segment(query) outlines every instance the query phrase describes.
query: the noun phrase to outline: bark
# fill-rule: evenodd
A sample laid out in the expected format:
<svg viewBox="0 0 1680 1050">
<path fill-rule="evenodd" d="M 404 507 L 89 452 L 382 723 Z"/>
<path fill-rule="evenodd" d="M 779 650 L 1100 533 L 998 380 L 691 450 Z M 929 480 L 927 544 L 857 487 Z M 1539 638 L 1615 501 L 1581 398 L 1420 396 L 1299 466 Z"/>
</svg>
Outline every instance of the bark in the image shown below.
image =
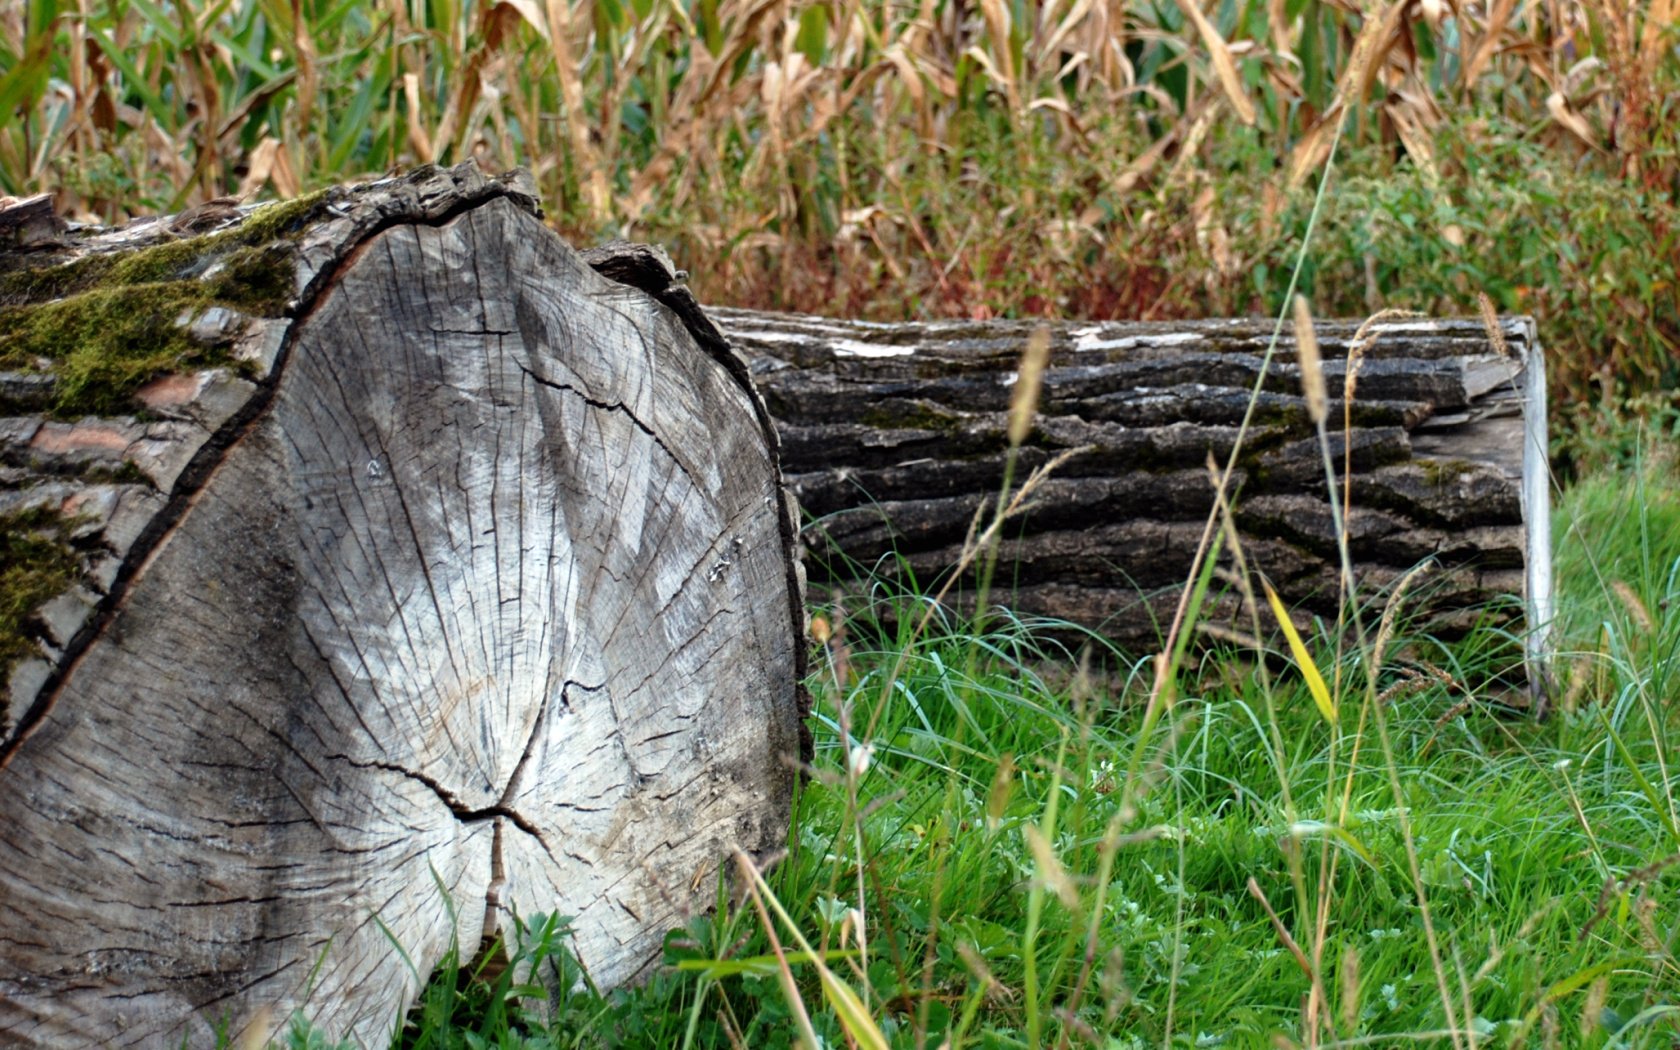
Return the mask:
<svg viewBox="0 0 1680 1050">
<path fill-rule="evenodd" d="M 1214 498 L 1207 459 L 1225 463 L 1249 409 L 1273 326 L 1265 320 L 1168 324 L 1054 323 L 1040 415 L 1018 458 L 1015 481 L 1064 450 L 1081 449 L 1039 490 L 1031 512 L 1006 530 L 991 599 L 1023 613 L 1071 621 L 1140 652 L 1157 649 L 1175 610 Z M 957 562 L 977 511 L 994 506 L 1005 470 L 1007 412 L 1031 322 L 872 324 L 718 309 L 712 317 L 748 359 L 782 435 L 786 476 L 804 511 L 812 581 L 851 590 L 868 580 L 908 578 L 930 594 Z M 1352 448 L 1350 547 L 1360 594 L 1373 598 L 1425 559 L 1440 567 L 1423 588 L 1436 631 L 1461 631 L 1475 619 L 1520 617 L 1520 606 L 1488 606 L 1501 596 L 1526 595 L 1533 624 L 1550 618 L 1543 368 L 1532 320 L 1501 320 L 1502 346 L 1494 346 L 1478 321 L 1403 320 L 1377 325 L 1358 371 L 1350 431 L 1343 431 L 1346 360 L 1356 325 L 1328 322 L 1318 328 L 1332 400 L 1330 446 L 1338 474 Z M 1257 397 L 1233 480 L 1232 500 L 1246 558 L 1300 609 L 1333 616 L 1338 598 L 1338 556 L 1322 457 L 1301 396 L 1292 335 L 1287 329 Z M 1216 587 L 1211 624 L 1249 631 L 1231 589 Z M 977 583 L 970 571 L 956 593 L 971 601 Z"/>
<path fill-rule="evenodd" d="M 36 248 L 57 243 L 64 225 L 54 211 L 50 194 L 39 194 L 25 199 L 0 197 L 0 246 L 12 248 Z"/>
<path fill-rule="evenodd" d="M 276 235 L 291 300 L 271 318 L 210 305 L 180 319 L 200 345 L 221 346 L 225 366 L 150 381 L 123 418 L 54 419 L 66 373 L 18 373 L 4 434 L 8 507 L 62 512 L 58 538 L 78 559 L 70 580 L 29 624 L 35 655 L 14 665 L 0 770 L 0 1042 L 58 1046 L 207 1044 L 215 1023 L 265 1036 L 298 1009 L 332 1035 L 380 1045 L 454 937 L 467 958 L 521 917 L 557 912 L 574 917 L 575 949 L 593 981 L 611 988 L 655 963 L 664 934 L 715 899 L 717 871 L 731 849 L 767 852 L 783 842 L 801 737 L 802 607 L 792 519 L 778 484 L 775 436 L 738 360 L 640 287 L 603 278 L 540 223 L 527 180 L 487 180 L 467 165 L 327 194 Z M 274 217 L 233 207 L 185 225 L 212 231 L 200 251 L 172 246 L 183 224 L 156 223 L 103 235 L 74 230 L 53 263 L 160 245 L 207 281 L 243 226 Z M 643 275 L 641 283 L 676 303 L 688 294 Z"/>
</svg>

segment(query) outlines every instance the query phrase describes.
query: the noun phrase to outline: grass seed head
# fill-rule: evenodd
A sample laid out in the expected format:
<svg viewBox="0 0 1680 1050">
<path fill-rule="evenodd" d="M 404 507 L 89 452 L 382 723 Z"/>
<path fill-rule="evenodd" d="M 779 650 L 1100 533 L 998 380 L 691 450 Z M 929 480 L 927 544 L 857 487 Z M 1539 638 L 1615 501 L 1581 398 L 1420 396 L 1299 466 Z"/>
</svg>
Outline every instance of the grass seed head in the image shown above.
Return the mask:
<svg viewBox="0 0 1680 1050">
<path fill-rule="evenodd" d="M 1293 301 L 1294 323 L 1297 359 L 1308 413 L 1315 424 L 1321 425 L 1326 421 L 1328 407 L 1326 383 L 1309 304 L 1303 296 L 1296 295 Z"/>
<path fill-rule="evenodd" d="M 1030 336 L 1022 358 L 1009 412 L 1008 439 L 1011 447 L 1019 447 L 1029 434 L 1038 405 L 1042 386 L 1042 378 L 1048 361 L 1050 337 L 1048 328 L 1040 325 Z"/>
<path fill-rule="evenodd" d="M 1392 320 L 1417 318 L 1426 316 L 1417 311 L 1387 308 L 1370 315 L 1358 328 L 1349 346 L 1344 381 L 1344 400 L 1350 403 L 1354 400 L 1358 373 L 1366 355 L 1383 333 L 1377 326 Z"/>
<path fill-rule="evenodd" d="M 1500 355 L 1508 358 L 1514 356 L 1503 334 L 1494 305 L 1485 292 L 1478 291 L 1477 296 L 1479 314 L 1490 343 Z"/>
</svg>

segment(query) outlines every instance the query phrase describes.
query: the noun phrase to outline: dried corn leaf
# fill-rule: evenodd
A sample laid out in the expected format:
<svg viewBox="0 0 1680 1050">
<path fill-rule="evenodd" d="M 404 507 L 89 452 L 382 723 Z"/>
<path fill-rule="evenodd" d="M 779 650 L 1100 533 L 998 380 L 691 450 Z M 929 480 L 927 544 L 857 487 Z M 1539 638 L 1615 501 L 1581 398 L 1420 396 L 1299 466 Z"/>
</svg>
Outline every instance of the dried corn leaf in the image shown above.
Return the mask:
<svg viewBox="0 0 1680 1050">
<path fill-rule="evenodd" d="M 1500 48 L 1517 5 L 1517 0 L 1496 0 L 1465 69 L 1461 81 L 1466 90 L 1474 86 L 1487 65 Z"/>
<path fill-rule="evenodd" d="M 1440 175 L 1436 161 L 1426 107 L 1416 98 L 1398 92 L 1384 104 L 1384 110 L 1396 132 L 1407 154 L 1423 176 L 1426 185 L 1432 191 L 1439 191 Z"/>
<path fill-rule="evenodd" d="M 1367 16 L 1356 39 L 1347 64 L 1338 80 L 1336 98 L 1292 150 L 1289 172 L 1289 186 L 1298 186 L 1323 163 L 1329 152 L 1331 143 L 1348 107 L 1363 102 L 1378 69 L 1399 36 L 1405 10 L 1411 0 L 1393 0 L 1384 9 L 1380 17 Z"/>
<path fill-rule="evenodd" d="M 546 43 L 550 41 L 548 24 L 543 14 L 542 8 L 537 4 L 536 0 L 501 0 L 501 3 L 516 12 L 542 39 Z"/>
<path fill-rule="evenodd" d="M 1680 0 L 1652 0 L 1650 8 L 1646 12 L 1639 47 L 1639 60 L 1647 75 L 1654 70 L 1663 52 L 1666 34 L 1680 19 Z"/>
<path fill-rule="evenodd" d="M 419 89 L 419 76 L 414 73 L 405 73 L 402 78 L 407 109 L 407 130 L 409 146 L 422 162 L 430 163 L 436 160 L 432 142 L 424 127 Z"/>
<path fill-rule="evenodd" d="M 1118 194 L 1128 194 L 1152 172 L 1166 154 L 1203 114 L 1216 110 L 1221 96 L 1212 96 L 1193 103 L 1185 116 L 1170 130 L 1134 159 L 1115 179 L 1114 188 Z"/>
<path fill-rule="evenodd" d="M 1077 0 L 1073 8 L 1044 39 L 1038 50 L 1040 64 L 1049 64 L 1062 48 L 1063 44 L 1072 34 L 1090 15 L 1097 0 Z"/>
<path fill-rule="evenodd" d="M 1242 122 L 1252 126 L 1257 120 L 1257 113 L 1245 90 L 1229 45 L 1201 10 L 1197 0 L 1178 0 L 1179 6 L 1195 26 L 1208 52 L 1221 86 Z"/>
<path fill-rule="evenodd" d="M 912 101 L 919 110 L 925 105 L 925 89 L 920 72 L 914 64 L 909 60 L 900 44 L 895 44 L 883 53 L 883 59 L 893 67 L 899 78 L 911 95 Z"/>
<path fill-rule="evenodd" d="M 1546 107 L 1553 119 L 1588 146 L 1596 150 L 1601 147 L 1590 126 L 1584 118 L 1570 108 L 1568 101 L 1561 92 L 1553 92 L 1547 98 Z"/>
</svg>

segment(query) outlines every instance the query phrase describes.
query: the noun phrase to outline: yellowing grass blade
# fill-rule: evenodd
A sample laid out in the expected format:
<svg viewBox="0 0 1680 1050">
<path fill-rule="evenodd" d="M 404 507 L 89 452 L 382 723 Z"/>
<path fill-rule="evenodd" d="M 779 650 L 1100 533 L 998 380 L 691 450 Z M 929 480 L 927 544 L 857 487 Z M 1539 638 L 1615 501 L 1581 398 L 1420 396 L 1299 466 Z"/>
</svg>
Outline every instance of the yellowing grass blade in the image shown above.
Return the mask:
<svg viewBox="0 0 1680 1050">
<path fill-rule="evenodd" d="M 1378 857 L 1354 835 L 1344 827 L 1315 820 L 1302 820 L 1290 825 L 1290 834 L 1296 838 L 1328 837 L 1344 845 L 1353 852 L 1362 860 L 1373 868 L 1379 867 Z"/>
<path fill-rule="evenodd" d="M 891 1050 L 884 1034 L 874 1021 L 858 995 L 851 987 L 818 961 L 817 966 L 825 996 L 847 1034 L 864 1050 Z"/>
<path fill-rule="evenodd" d="M 1338 712 L 1324 680 L 1289 616 L 1279 597 L 1269 583 L 1263 580 L 1262 583 L 1272 610 L 1287 640 L 1293 658 L 1297 664 L 1322 715 L 1330 724 L 1337 724 Z"/>
<path fill-rule="evenodd" d="M 748 890 L 777 954 L 777 972 L 796 1017 L 801 1023 L 805 1039 L 814 1050 L 818 1046 L 791 970 L 792 958 L 781 948 L 766 908 L 773 910 L 803 954 L 800 961 L 809 961 L 817 971 L 825 998 L 853 1044 L 863 1050 L 890 1050 L 890 1043 L 854 989 L 824 964 L 823 955 L 814 950 L 762 877 L 753 862 L 738 850 L 735 857 L 738 868 L 749 882 Z"/>
<path fill-rule="evenodd" d="M 1039 880 L 1055 894 L 1065 907 L 1072 911 L 1078 908 L 1079 900 L 1076 888 L 1042 830 L 1035 825 L 1028 824 L 1023 829 L 1024 836 L 1038 869 Z"/>
</svg>

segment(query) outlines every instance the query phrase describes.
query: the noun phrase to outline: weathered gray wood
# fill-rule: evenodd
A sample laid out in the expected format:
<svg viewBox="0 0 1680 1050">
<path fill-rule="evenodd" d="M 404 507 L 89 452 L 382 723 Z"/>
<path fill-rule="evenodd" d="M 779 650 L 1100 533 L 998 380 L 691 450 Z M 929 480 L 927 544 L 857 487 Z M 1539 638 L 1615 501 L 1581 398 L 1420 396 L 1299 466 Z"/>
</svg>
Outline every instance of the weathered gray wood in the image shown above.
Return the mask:
<svg viewBox="0 0 1680 1050">
<path fill-rule="evenodd" d="M 1273 327 L 1268 320 L 1233 320 L 1175 324 L 1054 323 L 1041 415 L 1022 452 L 1019 476 L 1063 450 L 1091 446 L 1061 468 L 1002 546 L 994 600 L 1024 611 L 1091 627 L 1138 651 L 1155 648 L 1171 619 L 1214 494 L 1205 465 L 1210 452 L 1224 465 L 1247 407 Z M 717 309 L 711 316 L 746 356 L 782 434 L 787 479 L 809 519 L 805 532 L 813 581 L 846 585 L 872 572 L 895 578 L 907 566 L 927 589 L 955 564 L 977 508 L 994 502 L 1003 475 L 1008 401 L 1032 322 L 876 324 Z M 1373 595 L 1426 557 L 1445 569 L 1428 585 L 1438 628 L 1480 616 L 1490 598 L 1529 593 L 1540 625 L 1550 618 L 1543 366 L 1532 320 L 1502 320 L 1506 348 L 1493 347 L 1479 321 L 1398 320 L 1380 324 L 1358 374 L 1354 407 L 1351 548 L 1362 593 Z M 1337 555 L 1321 457 L 1305 410 L 1291 335 L 1286 332 L 1259 400 L 1234 480 L 1237 517 L 1249 560 L 1296 606 L 1329 614 L 1337 601 Z M 1341 394 L 1354 323 L 1323 323 L 1318 329 L 1331 394 Z M 1335 463 L 1343 465 L 1342 402 L 1329 406 Z M 1215 619 L 1234 615 L 1230 596 L 1215 605 Z"/>
<path fill-rule="evenodd" d="M 208 339 L 232 340 L 231 365 L 143 387 L 147 418 L 54 420 L 49 398 L 0 426 L 16 472 L 11 503 L 95 509 L 73 543 L 82 560 L 65 611 L 41 616 L 38 656 L 17 666 L 0 764 L 0 1043 L 70 1046 L 205 1044 L 214 1022 L 279 1026 L 298 1008 L 329 1033 L 381 1045 L 418 988 L 396 940 L 425 976 L 455 936 L 469 955 L 521 913 L 573 915 L 579 960 L 603 987 L 634 978 L 657 960 L 662 935 L 712 900 L 718 866 L 732 848 L 766 852 L 783 841 L 801 732 L 802 614 L 791 518 L 778 484 L 773 433 L 735 363 L 645 292 L 600 276 L 539 223 L 525 182 L 432 170 L 325 197 L 286 240 L 297 298 L 281 317 L 189 317 Z M 172 235 L 133 229 L 83 242 L 86 251 Z M 23 475 L 60 486 L 44 493 L 22 488 Z M 236 231 L 249 210 L 216 219 Z"/>
<path fill-rule="evenodd" d="M 0 244 L 9 247 L 34 248 L 56 242 L 64 225 L 55 213 L 50 194 L 39 194 L 26 198 L 0 197 Z"/>
</svg>

